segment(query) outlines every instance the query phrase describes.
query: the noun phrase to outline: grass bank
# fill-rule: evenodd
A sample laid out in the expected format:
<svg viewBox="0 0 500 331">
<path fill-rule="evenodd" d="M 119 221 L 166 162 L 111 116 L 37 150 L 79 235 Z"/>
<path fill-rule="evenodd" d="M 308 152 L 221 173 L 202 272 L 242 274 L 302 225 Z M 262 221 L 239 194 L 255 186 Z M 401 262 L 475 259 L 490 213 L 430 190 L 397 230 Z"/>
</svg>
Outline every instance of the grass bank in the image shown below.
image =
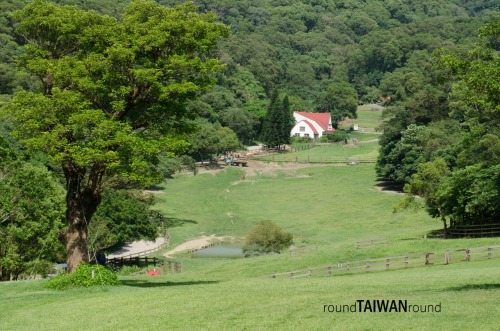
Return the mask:
<svg viewBox="0 0 500 331">
<path fill-rule="evenodd" d="M 386 330 L 405 328 L 409 330 L 451 329 L 458 330 L 498 330 L 498 318 L 500 311 L 498 300 L 500 267 L 497 261 L 483 261 L 464 264 L 431 267 L 409 270 L 330 277 L 306 278 L 290 280 L 245 278 L 241 279 L 231 279 L 220 274 L 188 277 L 182 274 L 156 278 L 136 277 L 121 277 L 123 286 L 85 290 L 76 289 L 65 292 L 43 290 L 43 281 L 12 282 L 0 284 L 0 330 L 51 330 L 56 329 L 87 330 L 133 330 L 151 328 L 174 330 Z M 426 306 L 440 304 L 441 312 L 398 312 L 384 313 L 362 312 L 328 312 L 328 305 L 354 305 L 357 300 L 407 300 L 408 304 Z"/>
</svg>

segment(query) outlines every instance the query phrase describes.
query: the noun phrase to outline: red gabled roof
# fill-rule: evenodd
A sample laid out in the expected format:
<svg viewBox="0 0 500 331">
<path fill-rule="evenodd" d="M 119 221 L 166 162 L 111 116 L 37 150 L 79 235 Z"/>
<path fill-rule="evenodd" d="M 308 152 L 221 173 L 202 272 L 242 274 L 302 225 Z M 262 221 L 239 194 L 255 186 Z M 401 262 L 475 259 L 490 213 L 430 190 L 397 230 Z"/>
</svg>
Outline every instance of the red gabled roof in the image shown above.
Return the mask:
<svg viewBox="0 0 500 331">
<path fill-rule="evenodd" d="M 305 123 L 310 127 L 314 134 L 317 134 L 315 135 L 319 134 L 317 130 L 316 129 L 313 124 L 306 120 L 304 120 L 300 121 Z"/>
<path fill-rule="evenodd" d="M 318 124 L 322 127 L 324 131 L 334 131 L 334 129 L 329 130 L 329 126 L 331 119 L 331 115 L 328 113 L 318 113 L 304 112 L 296 111 L 294 112 L 309 119 L 316 122 Z"/>
</svg>

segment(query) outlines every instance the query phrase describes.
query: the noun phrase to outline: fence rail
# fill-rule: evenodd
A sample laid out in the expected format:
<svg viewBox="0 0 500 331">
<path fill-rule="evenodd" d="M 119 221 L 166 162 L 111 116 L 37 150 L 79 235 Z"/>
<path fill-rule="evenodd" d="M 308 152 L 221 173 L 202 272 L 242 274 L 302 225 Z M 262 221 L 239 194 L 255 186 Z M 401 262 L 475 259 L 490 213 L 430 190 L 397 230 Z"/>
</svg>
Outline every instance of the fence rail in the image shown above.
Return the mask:
<svg viewBox="0 0 500 331">
<path fill-rule="evenodd" d="M 164 264 L 164 260 L 155 257 L 151 258 L 145 257 L 142 258 L 137 256 L 138 257 L 134 257 L 124 258 L 125 257 L 106 259 L 106 265 L 111 265 L 119 267 L 127 266 L 131 266 L 146 267 L 150 265 L 156 266 L 160 266 Z"/>
<path fill-rule="evenodd" d="M 326 265 L 291 271 L 259 276 L 259 278 L 271 278 L 286 277 L 291 278 L 306 277 L 310 277 L 314 275 L 327 276 L 345 274 L 359 272 L 370 272 L 409 268 L 414 267 L 421 267 L 433 265 L 444 265 L 453 263 L 475 261 L 497 258 L 500 258 L 500 245 L 488 246 L 436 252 L 427 252 L 416 254 L 409 254 L 398 256 L 369 259 Z"/>
<path fill-rule="evenodd" d="M 328 164 L 347 164 L 351 165 L 364 164 L 372 164 L 376 163 L 376 158 L 362 158 L 348 157 L 340 158 L 318 157 L 304 156 L 300 157 L 294 156 L 288 156 L 277 154 L 270 154 L 268 155 L 259 155 L 251 156 L 251 159 L 255 160 L 277 162 L 284 162 L 305 163 Z"/>
<path fill-rule="evenodd" d="M 500 235 L 500 224 L 478 224 L 474 225 L 457 225 L 453 226 L 448 229 L 448 234 L 454 237 L 476 237 L 491 236 Z"/>
<path fill-rule="evenodd" d="M 151 258 L 145 257 L 131 257 L 127 258 L 122 257 L 116 258 L 106 259 L 106 265 L 110 265 L 116 268 L 121 268 L 126 266 L 149 267 L 151 265 L 155 267 L 162 268 L 164 272 L 167 269 L 173 272 L 182 272 L 182 263 L 155 257 Z"/>
<path fill-rule="evenodd" d="M 166 235 L 168 236 L 165 236 L 165 242 L 162 244 L 156 247 L 144 251 L 133 253 L 127 255 L 123 255 L 119 257 L 113 258 L 112 259 L 126 258 L 130 258 L 137 257 L 145 256 L 158 251 L 166 247 L 170 244 L 170 236 Z"/>
</svg>

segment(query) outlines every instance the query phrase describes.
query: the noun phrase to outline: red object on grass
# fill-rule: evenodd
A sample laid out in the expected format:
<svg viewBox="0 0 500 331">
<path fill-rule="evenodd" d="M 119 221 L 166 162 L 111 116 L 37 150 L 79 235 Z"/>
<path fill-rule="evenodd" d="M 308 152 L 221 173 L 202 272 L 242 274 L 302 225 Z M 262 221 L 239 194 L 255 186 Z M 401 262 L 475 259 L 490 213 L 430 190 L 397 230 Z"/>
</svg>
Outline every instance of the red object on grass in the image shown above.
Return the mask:
<svg viewBox="0 0 500 331">
<path fill-rule="evenodd" d="M 158 270 L 157 272 L 154 268 L 154 270 L 148 270 L 148 276 L 157 276 L 159 275 Z"/>
</svg>

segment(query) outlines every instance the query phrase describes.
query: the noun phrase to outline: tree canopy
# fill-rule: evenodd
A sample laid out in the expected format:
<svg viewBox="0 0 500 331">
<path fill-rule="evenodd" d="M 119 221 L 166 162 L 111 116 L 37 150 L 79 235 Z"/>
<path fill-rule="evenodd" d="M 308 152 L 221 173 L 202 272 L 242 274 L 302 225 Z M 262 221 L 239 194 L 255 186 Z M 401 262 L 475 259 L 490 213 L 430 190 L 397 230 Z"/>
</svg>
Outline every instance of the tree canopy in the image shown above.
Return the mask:
<svg viewBox="0 0 500 331">
<path fill-rule="evenodd" d="M 66 179 L 66 222 L 68 226 L 64 239 L 68 255 L 68 268 L 71 272 L 80 261 L 89 261 L 87 242 L 89 224 L 101 200 L 101 194 L 105 184 L 104 178 L 116 176 L 131 184 L 149 185 L 159 179 L 154 167 L 159 153 L 165 151 L 175 154 L 186 149 L 182 136 L 190 128 L 189 121 L 195 118 L 197 112 L 186 107 L 187 103 L 214 84 L 214 74 L 222 68 L 219 60 L 209 54 L 216 47 L 218 40 L 228 34 L 228 28 L 216 22 L 214 14 L 197 14 L 194 6 L 190 4 L 169 8 L 147 1 L 137 0 L 127 6 L 119 20 L 90 11 L 83 11 L 73 7 L 55 5 L 36 0 L 13 15 L 18 24 L 17 31 L 26 41 L 25 52 L 20 61 L 20 65 L 39 79 L 44 88 L 39 92 L 19 91 L 5 107 L 15 124 L 14 134 L 30 149 L 43 151 L 54 161 L 60 163 Z"/>
<path fill-rule="evenodd" d="M 428 211 L 433 217 L 440 217 L 446 230 L 448 217 L 452 226 L 458 224 L 472 224 L 497 222 L 500 214 L 498 203 L 500 192 L 498 167 L 500 151 L 500 106 L 499 91 L 500 63 L 498 39 L 500 35 L 500 21 L 496 20 L 480 29 L 480 42 L 465 55 L 442 49 L 435 53 L 436 69 L 448 76 L 453 83 L 439 92 L 449 96 L 417 111 L 418 116 L 401 118 L 407 112 L 395 113 L 393 118 L 387 122 L 413 122 L 397 137 L 397 130 L 384 133 L 386 137 L 381 140 L 382 152 L 379 157 L 378 168 L 379 173 L 397 181 L 407 183 L 406 190 L 410 195 L 419 195 L 423 197 Z M 407 145 L 408 137 L 412 131 L 415 138 Z M 426 89 L 419 87 L 416 92 Z M 407 110 L 410 105 L 403 105 Z"/>
</svg>

